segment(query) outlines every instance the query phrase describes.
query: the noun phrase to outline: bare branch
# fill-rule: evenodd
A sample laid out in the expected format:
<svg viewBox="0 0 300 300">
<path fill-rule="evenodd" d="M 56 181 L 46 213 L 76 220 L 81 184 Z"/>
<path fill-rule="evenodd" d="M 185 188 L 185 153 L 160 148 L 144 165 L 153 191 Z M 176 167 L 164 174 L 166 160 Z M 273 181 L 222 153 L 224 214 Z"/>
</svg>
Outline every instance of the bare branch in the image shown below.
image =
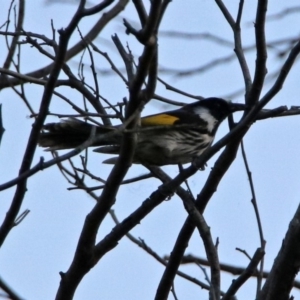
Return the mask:
<svg viewBox="0 0 300 300">
<path fill-rule="evenodd" d="M 166 266 L 166 261 L 162 258 L 153 250 L 148 246 L 144 240 L 135 238 L 132 234 L 128 233 L 127 232 L 126 236 L 129 240 L 141 248 L 150 255 L 163 265 Z M 190 276 L 183 272 L 178 270 L 177 275 L 199 286 L 204 289 L 209 290 L 210 286 Z M 116 217 L 114 211 L 111 211 L 110 214 L 114 221 L 116 225 L 120 223 Z"/>
<path fill-rule="evenodd" d="M 252 196 L 251 202 L 253 205 L 256 218 L 258 227 L 259 235 L 261 244 L 261 248 L 264 252 L 266 242 L 264 238 L 262 226 L 257 202 L 255 192 L 254 185 L 252 177 L 252 174 L 250 170 L 247 158 L 243 141 L 241 141 L 241 147 L 242 155 L 245 167 L 249 181 L 250 188 Z M 264 260 L 262 256 L 260 267 L 260 271 L 259 274 L 257 278 L 257 295 L 258 295 L 261 289 L 262 281 L 262 275 L 264 268 Z"/>
<path fill-rule="evenodd" d="M 184 255 L 182 259 L 181 264 L 184 264 L 195 263 L 207 266 L 209 266 L 209 262 L 206 259 L 192 255 L 191 254 L 189 255 Z M 240 267 L 220 262 L 220 268 L 223 272 L 227 272 L 232 274 L 233 275 L 240 275 L 245 271 L 245 267 Z M 263 278 L 267 278 L 269 276 L 269 272 L 265 271 L 261 274 L 256 270 L 257 271 L 251 275 L 256 277 L 262 275 Z M 300 289 L 300 282 L 295 280 L 293 286 L 298 289 Z M 168 260 L 170 256 L 163 256 L 164 260 Z M 251 260 L 251 256 L 249 259 Z"/>
<path fill-rule="evenodd" d="M 25 2 L 26 1 L 22 0 L 20 1 L 19 2 L 19 7 L 17 25 L 15 29 L 15 30 L 17 34 L 13 37 L 7 56 L 3 65 L 4 70 L 5 69 L 9 69 L 11 63 L 13 59 L 14 54 L 16 50 L 19 37 L 18 33 L 21 31 L 23 25 L 25 12 Z"/>
<path fill-rule="evenodd" d="M 7 293 L 8 297 L 7 298 L 9 297 L 9 299 L 14 300 L 21 300 L 25 299 L 21 297 L 6 283 L 4 281 L 1 277 L 0 279 L 0 288 Z"/>
<path fill-rule="evenodd" d="M 84 5 L 84 1 L 81 1 L 77 11 L 65 30 L 60 30 L 60 41 L 55 61 L 45 88 L 40 107 L 39 114 L 34 123 L 32 128 L 19 172 L 19 176 L 28 171 L 32 162 L 37 144 L 38 137 L 46 117 L 53 93 L 60 71 L 65 59 L 69 39 L 76 27 L 82 16 L 82 10 Z M 18 180 L 17 188 L 10 207 L 0 228 L 0 244 L 1 246 L 12 227 L 12 225 L 20 209 L 26 191 L 27 179 L 26 177 L 19 181 Z"/>
<path fill-rule="evenodd" d="M 188 201 L 184 200 L 185 207 L 196 226 L 198 230 L 203 241 L 207 257 L 211 270 L 210 294 L 210 299 L 216 300 L 220 298 L 220 271 L 219 260 L 217 250 L 213 242 L 212 235 L 211 237 L 210 229 L 201 213 L 197 209 L 193 201 Z"/>
<path fill-rule="evenodd" d="M 22 173 L 20 173 L 18 177 L 5 183 L 1 185 L 0 186 L 0 191 L 2 191 L 22 182 L 33 175 L 40 171 L 50 167 L 54 165 L 69 159 L 74 156 L 77 155 L 92 144 L 94 142 L 95 138 L 95 126 L 91 132 L 89 139 L 83 143 L 83 144 L 77 147 L 73 150 L 63 155 L 56 157 L 50 161 L 44 162 L 44 158 L 42 157 L 41 157 L 39 162 L 32 168 Z"/>
<path fill-rule="evenodd" d="M 254 77 L 253 84 L 246 99 L 246 104 L 252 105 L 259 100 L 260 95 L 267 72 L 266 66 L 267 56 L 266 44 L 265 33 L 265 24 L 266 18 L 267 6 L 268 0 L 259 0 L 257 6 L 256 18 L 255 25 L 255 32 L 257 53 L 256 56 L 256 65 Z"/>
<path fill-rule="evenodd" d="M 85 40 L 91 41 L 95 39 L 109 22 L 124 9 L 128 2 L 128 0 L 119 0 L 117 4 L 107 12 L 100 17 L 100 18 L 92 28 L 85 36 Z M 53 63 L 49 65 L 29 73 L 25 75 L 27 76 L 37 78 L 42 78 L 49 74 L 53 67 Z M 66 52 L 65 59 L 67 61 L 81 52 L 84 48 L 84 42 L 80 41 Z M 19 80 L 13 78 L 6 82 L 0 82 L 0 89 L 17 85 L 21 84 Z"/>
<path fill-rule="evenodd" d="M 272 300 L 270 299 L 282 300 L 289 299 L 290 291 L 293 285 L 294 279 L 296 275 L 299 271 L 300 253 L 300 242 L 299 238 L 300 234 L 300 206 L 298 206 L 297 210 L 294 216 L 291 221 L 285 237 L 282 244 L 281 248 L 275 260 L 271 270 L 269 276 L 266 280 L 258 299 L 261 300 Z"/>
<path fill-rule="evenodd" d="M 263 249 L 259 248 L 258 248 L 255 253 L 249 264 L 245 270 L 237 279 L 233 280 L 233 282 L 223 297 L 222 300 L 231 300 L 238 290 L 256 271 L 256 269 L 259 263 L 263 257 L 265 253 Z"/>
</svg>

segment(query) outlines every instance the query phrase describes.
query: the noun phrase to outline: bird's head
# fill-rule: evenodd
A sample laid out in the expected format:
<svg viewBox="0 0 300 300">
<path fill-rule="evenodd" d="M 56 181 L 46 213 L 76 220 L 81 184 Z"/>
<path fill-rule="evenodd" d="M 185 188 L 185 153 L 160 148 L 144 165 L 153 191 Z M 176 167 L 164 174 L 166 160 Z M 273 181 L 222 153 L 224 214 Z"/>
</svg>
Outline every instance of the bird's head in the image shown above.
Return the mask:
<svg viewBox="0 0 300 300">
<path fill-rule="evenodd" d="M 212 132 L 215 131 L 219 124 L 231 113 L 236 111 L 240 111 L 245 110 L 246 106 L 244 104 L 234 103 L 224 100 L 224 99 L 212 97 L 213 98 L 207 98 L 191 104 L 184 106 L 183 109 L 192 112 L 197 115 L 204 121 L 208 124 L 208 130 Z"/>
<path fill-rule="evenodd" d="M 245 110 L 245 105 L 243 104 L 235 103 L 219 98 L 211 97 L 213 98 L 207 98 L 191 104 L 185 106 L 186 108 L 191 109 L 196 113 L 200 115 L 200 116 L 204 114 L 204 113 L 209 114 L 211 114 L 214 118 L 220 122 L 226 118 L 229 114 L 234 112 L 239 111 Z"/>
</svg>

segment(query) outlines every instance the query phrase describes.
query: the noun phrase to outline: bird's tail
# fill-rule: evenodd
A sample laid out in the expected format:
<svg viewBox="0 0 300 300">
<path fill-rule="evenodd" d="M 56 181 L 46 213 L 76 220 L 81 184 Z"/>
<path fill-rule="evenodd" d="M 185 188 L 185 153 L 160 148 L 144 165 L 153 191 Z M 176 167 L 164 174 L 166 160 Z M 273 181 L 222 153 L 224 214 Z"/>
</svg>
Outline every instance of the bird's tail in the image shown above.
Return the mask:
<svg viewBox="0 0 300 300">
<path fill-rule="evenodd" d="M 38 143 L 41 147 L 45 147 L 48 150 L 55 150 L 75 148 L 85 142 L 89 138 L 92 129 L 94 125 L 75 119 L 68 119 L 58 123 L 49 123 L 43 126 L 43 131 L 40 135 Z M 113 139 L 107 140 L 102 140 L 99 142 L 93 144 L 90 146 L 98 146 L 105 145 L 118 144 L 120 140 L 117 136 L 114 135 Z M 103 134 L 110 132 L 115 129 L 114 127 L 100 126 L 96 126 L 96 135 Z"/>
</svg>

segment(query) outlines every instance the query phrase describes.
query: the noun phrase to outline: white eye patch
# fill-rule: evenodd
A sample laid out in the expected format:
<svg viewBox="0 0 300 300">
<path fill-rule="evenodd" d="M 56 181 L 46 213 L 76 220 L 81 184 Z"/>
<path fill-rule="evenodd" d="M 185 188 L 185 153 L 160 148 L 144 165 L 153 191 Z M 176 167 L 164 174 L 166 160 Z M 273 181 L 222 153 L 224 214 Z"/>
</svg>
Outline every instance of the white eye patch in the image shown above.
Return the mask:
<svg viewBox="0 0 300 300">
<path fill-rule="evenodd" d="M 202 107 L 196 107 L 194 111 L 195 111 L 195 113 L 199 115 L 200 118 L 207 122 L 207 127 L 208 131 L 212 132 L 215 127 L 216 123 L 218 122 L 216 118 L 209 112 L 209 109 Z"/>
</svg>

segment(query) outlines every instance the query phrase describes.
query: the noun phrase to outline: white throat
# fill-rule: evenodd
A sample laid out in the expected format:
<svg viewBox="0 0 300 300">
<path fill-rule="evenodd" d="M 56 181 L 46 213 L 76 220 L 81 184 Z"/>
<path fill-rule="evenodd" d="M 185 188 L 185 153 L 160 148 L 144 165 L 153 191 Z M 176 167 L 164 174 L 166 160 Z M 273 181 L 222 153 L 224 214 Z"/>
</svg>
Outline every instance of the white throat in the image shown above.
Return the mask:
<svg viewBox="0 0 300 300">
<path fill-rule="evenodd" d="M 206 122 L 207 122 L 207 127 L 208 131 L 212 132 L 216 125 L 218 121 L 215 117 L 212 116 L 207 108 L 202 107 L 200 108 L 196 108 L 195 111 L 199 116 L 202 119 Z"/>
</svg>

